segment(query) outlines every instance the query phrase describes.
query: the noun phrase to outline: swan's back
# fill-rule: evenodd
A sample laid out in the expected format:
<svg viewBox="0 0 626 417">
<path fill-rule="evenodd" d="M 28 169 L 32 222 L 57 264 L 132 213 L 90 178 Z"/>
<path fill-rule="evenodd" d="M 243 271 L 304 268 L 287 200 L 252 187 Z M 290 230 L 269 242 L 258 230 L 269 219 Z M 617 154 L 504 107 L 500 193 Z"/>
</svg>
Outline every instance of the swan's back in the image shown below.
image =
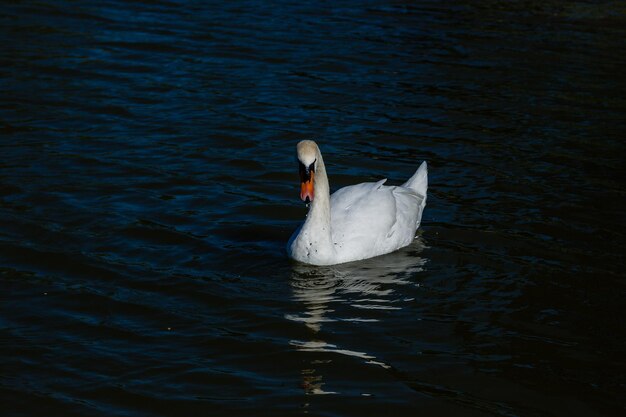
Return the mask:
<svg viewBox="0 0 626 417">
<path fill-rule="evenodd" d="M 427 172 L 426 164 L 422 164 L 414 176 L 402 186 L 384 186 L 385 179 L 375 183 L 366 183 L 345 187 L 335 192 L 331 197 L 331 224 L 332 238 L 339 262 L 347 262 L 385 254 L 410 244 L 420 223 L 426 200 Z"/>
</svg>

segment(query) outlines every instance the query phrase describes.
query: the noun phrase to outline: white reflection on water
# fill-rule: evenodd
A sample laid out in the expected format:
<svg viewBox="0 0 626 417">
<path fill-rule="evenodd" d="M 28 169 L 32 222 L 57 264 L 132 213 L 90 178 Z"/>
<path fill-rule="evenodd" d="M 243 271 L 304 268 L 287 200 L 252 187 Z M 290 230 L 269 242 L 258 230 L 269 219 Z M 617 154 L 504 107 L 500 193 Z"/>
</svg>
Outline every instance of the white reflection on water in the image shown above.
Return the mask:
<svg viewBox="0 0 626 417">
<path fill-rule="evenodd" d="M 388 365 L 365 352 L 346 349 L 324 341 L 320 333 L 324 324 L 340 321 L 349 322 L 379 322 L 382 317 L 377 311 L 402 309 L 403 304 L 411 299 L 402 297 L 399 286 L 420 285 L 415 280 L 415 274 L 422 271 L 426 259 L 417 255 L 424 249 L 423 242 L 418 238 L 414 243 L 402 250 L 383 256 L 362 261 L 326 267 L 313 266 L 302 264 L 294 264 L 291 282 L 294 299 L 302 304 L 304 308 L 303 313 L 286 315 L 287 319 L 303 323 L 312 333 L 309 341 L 291 340 L 290 344 L 301 352 L 324 352 L 362 358 L 366 363 L 388 368 Z M 307 394 L 333 394 L 337 392 L 323 390 L 323 376 L 319 374 L 313 361 L 310 368 L 302 369 L 303 385 Z"/>
</svg>

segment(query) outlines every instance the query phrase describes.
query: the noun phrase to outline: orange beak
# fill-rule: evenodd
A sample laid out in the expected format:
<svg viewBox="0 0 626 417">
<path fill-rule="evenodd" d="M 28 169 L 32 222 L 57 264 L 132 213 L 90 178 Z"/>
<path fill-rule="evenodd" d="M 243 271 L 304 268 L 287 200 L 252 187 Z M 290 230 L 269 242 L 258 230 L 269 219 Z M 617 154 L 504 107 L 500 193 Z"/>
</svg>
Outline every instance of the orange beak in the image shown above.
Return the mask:
<svg viewBox="0 0 626 417">
<path fill-rule="evenodd" d="M 310 173 L 310 177 L 307 182 L 302 182 L 301 185 L 301 191 L 300 196 L 303 201 L 307 201 L 307 199 L 312 202 L 314 197 L 314 182 L 313 184 L 314 177 L 314 173 L 312 170 Z"/>
</svg>

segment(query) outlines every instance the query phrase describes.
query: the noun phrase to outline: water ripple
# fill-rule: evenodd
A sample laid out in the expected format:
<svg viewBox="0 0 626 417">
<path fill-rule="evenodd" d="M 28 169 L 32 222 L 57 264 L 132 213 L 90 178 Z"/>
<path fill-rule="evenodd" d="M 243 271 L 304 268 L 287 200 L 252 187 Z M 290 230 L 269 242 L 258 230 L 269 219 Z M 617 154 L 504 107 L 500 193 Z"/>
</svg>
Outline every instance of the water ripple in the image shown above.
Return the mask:
<svg viewBox="0 0 626 417">
<path fill-rule="evenodd" d="M 173 0 L 151 1 L 45 1 L 5 3 L 0 21 L 0 267 L 0 355 L 3 359 L 0 394 L 7 415 L 199 415 L 291 415 L 303 412 L 318 415 L 481 415 L 623 415 L 624 287 L 624 107 L 624 7 L 618 2 L 453 2 L 309 4 L 286 0 L 269 5 L 252 0 L 223 5 Z M 415 244 L 393 254 L 353 264 L 316 268 L 289 262 L 283 245 L 307 211 L 299 202 L 293 147 L 302 138 L 316 138 L 324 153 L 333 190 L 345 185 L 388 178 L 393 185 L 405 181 L 421 160 L 429 160 L 429 201 Z"/>
</svg>

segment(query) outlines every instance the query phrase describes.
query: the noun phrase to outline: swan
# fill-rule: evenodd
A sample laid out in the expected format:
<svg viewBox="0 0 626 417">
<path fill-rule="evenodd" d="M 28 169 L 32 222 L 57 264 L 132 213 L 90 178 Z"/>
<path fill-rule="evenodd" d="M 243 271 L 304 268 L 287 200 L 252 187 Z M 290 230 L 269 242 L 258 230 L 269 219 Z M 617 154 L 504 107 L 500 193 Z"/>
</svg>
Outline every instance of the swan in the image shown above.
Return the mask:
<svg viewBox="0 0 626 417">
<path fill-rule="evenodd" d="M 297 145 L 297 157 L 301 182 L 300 199 L 311 204 L 305 221 L 292 235 L 287 245 L 287 254 L 293 259 L 307 264 L 318 265 L 332 265 L 365 259 L 392 252 L 410 244 L 421 221 L 422 213 L 426 203 L 427 181 L 427 165 L 424 161 L 412 177 L 401 186 L 384 186 L 386 178 L 377 182 L 363 183 L 342 188 L 330 195 L 329 183 L 321 152 L 317 144 L 311 140 L 302 140 Z"/>
</svg>

